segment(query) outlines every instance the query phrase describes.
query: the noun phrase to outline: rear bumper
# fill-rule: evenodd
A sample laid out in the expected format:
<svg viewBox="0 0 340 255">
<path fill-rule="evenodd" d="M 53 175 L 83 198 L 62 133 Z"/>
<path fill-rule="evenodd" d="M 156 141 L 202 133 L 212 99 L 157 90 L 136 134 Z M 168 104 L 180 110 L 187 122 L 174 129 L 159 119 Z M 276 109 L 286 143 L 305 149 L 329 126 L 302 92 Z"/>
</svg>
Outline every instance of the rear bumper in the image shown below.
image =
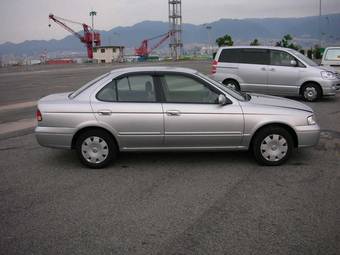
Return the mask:
<svg viewBox="0 0 340 255">
<path fill-rule="evenodd" d="M 71 149 L 72 140 L 74 132 L 74 130 L 70 128 L 66 128 L 46 127 L 41 127 L 37 126 L 35 130 L 35 134 L 37 141 L 41 146 L 53 148 L 70 149 Z"/>
<path fill-rule="evenodd" d="M 300 126 L 296 127 L 296 132 L 298 140 L 298 147 L 308 147 L 317 145 L 319 141 L 320 135 L 320 127 L 317 125 L 310 125 L 306 126 Z"/>
</svg>

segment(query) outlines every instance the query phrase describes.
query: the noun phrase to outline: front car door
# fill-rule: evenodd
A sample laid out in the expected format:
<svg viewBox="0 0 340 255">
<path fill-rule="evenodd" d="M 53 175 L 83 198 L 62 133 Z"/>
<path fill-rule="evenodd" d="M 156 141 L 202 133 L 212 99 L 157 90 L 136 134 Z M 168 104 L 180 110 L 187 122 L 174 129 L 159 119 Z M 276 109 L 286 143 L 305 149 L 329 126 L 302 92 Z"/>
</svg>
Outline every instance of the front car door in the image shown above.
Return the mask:
<svg viewBox="0 0 340 255">
<path fill-rule="evenodd" d="M 237 100 L 234 99 L 230 104 L 222 106 L 218 104 L 218 96 L 222 93 L 213 86 L 194 75 L 166 73 L 159 76 L 163 90 L 163 105 L 164 117 L 165 139 L 165 147 L 174 148 L 225 148 L 236 148 L 240 145 L 243 134 L 243 130 L 244 124 L 242 111 Z"/>
<path fill-rule="evenodd" d="M 299 94 L 299 88 L 301 84 L 299 84 L 300 76 L 300 72 L 302 68 L 304 68 L 303 64 L 300 62 L 293 56 L 287 52 L 280 50 L 270 50 L 270 66 L 268 66 L 268 88 L 267 90 L 268 94 L 279 95 L 294 95 L 294 96 Z M 297 65 L 291 65 L 293 60 Z"/>
<path fill-rule="evenodd" d="M 92 97 L 91 104 L 96 117 L 98 121 L 110 126 L 116 133 L 122 150 L 128 150 L 158 147 L 162 147 L 164 136 L 163 113 L 161 104 L 158 100 L 157 93 L 157 89 L 152 75 L 143 73 L 145 74 L 135 74 L 125 75 L 114 79 L 104 86 Z"/>
</svg>

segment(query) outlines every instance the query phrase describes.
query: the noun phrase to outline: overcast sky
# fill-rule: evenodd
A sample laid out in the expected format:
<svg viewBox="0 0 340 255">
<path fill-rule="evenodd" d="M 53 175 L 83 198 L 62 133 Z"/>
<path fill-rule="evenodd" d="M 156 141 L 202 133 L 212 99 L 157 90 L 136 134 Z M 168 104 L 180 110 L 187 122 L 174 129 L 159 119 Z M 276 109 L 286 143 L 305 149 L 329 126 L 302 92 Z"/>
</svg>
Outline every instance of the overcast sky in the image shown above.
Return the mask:
<svg viewBox="0 0 340 255">
<path fill-rule="evenodd" d="M 0 6 L 1 14 L 0 19 L 1 23 L 0 44 L 7 41 L 16 42 L 21 42 L 25 40 L 40 39 L 59 39 L 70 34 L 54 23 L 50 29 L 48 26 L 48 14 L 53 13 L 58 16 L 84 22 L 90 24 L 89 10 L 93 9 L 99 13 L 95 19 L 95 28 L 103 30 L 108 30 L 118 26 L 129 26 L 144 20 L 158 20 L 167 21 L 168 7 L 167 0 L 0 0 Z M 182 0 L 182 8 L 183 22 L 187 23 L 200 24 L 215 21 L 221 18 L 251 18 L 274 17 L 296 17 L 318 15 L 318 10 L 319 0 L 212 0 L 208 1 L 196 0 Z M 340 13 L 340 0 L 322 0 L 323 9 L 323 14 L 336 13 Z M 81 27 L 74 26 L 75 30 L 81 30 Z"/>
</svg>

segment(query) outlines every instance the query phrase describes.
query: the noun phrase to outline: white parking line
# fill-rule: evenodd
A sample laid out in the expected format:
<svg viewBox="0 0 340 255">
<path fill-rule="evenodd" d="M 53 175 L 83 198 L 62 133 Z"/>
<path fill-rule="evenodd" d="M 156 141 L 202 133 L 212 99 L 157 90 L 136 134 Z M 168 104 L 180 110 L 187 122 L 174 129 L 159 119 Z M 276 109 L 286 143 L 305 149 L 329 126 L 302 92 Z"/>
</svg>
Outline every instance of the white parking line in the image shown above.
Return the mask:
<svg viewBox="0 0 340 255">
<path fill-rule="evenodd" d="M 0 106 L 0 112 L 5 111 L 19 109 L 32 107 L 37 105 L 37 101 L 27 101 L 29 102 L 25 102 L 13 104 Z"/>
<path fill-rule="evenodd" d="M 1 124 L 0 125 L 0 135 L 4 135 L 5 134 L 14 132 L 26 129 L 35 127 L 37 123 L 36 124 L 36 119 L 32 118 L 34 119 L 22 119 L 18 121 L 13 122 L 9 122 Z"/>
</svg>

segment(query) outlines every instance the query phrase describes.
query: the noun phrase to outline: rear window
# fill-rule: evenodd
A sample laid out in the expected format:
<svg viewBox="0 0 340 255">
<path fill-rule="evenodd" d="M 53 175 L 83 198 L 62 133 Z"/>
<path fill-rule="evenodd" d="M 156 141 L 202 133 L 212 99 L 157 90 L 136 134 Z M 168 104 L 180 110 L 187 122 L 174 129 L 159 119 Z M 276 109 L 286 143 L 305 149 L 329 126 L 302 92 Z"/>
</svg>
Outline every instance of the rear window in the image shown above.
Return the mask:
<svg viewBox="0 0 340 255">
<path fill-rule="evenodd" d="M 338 49 L 328 49 L 325 56 L 325 60 L 330 61 L 340 61 L 340 48 Z"/>
<path fill-rule="evenodd" d="M 250 49 L 244 48 L 246 49 L 223 49 L 221 53 L 219 58 L 219 62 L 232 63 L 256 64 L 264 65 L 268 65 L 270 61 L 270 57 L 269 50 L 265 49 L 254 49 L 248 48 Z"/>
</svg>

